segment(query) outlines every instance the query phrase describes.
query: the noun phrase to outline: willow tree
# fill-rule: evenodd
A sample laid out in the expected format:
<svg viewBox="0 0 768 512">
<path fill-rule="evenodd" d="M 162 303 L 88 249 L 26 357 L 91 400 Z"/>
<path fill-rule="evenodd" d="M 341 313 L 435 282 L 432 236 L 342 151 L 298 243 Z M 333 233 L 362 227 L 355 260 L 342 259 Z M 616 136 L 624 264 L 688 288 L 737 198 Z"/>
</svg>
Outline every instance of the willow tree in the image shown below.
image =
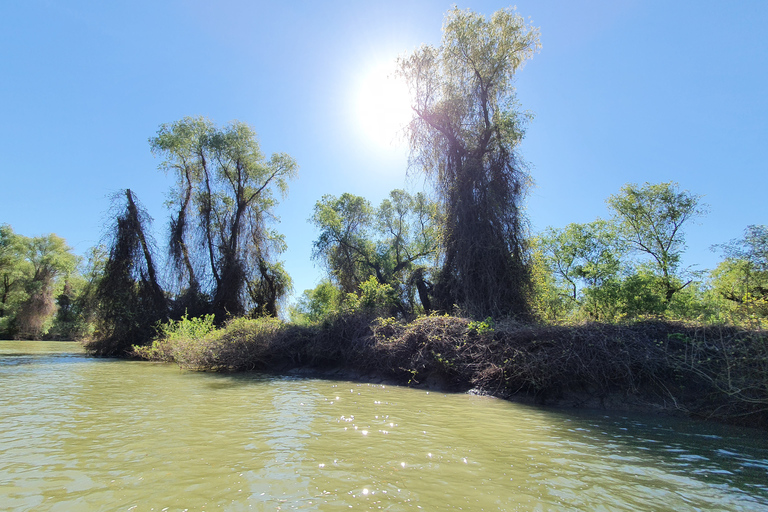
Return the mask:
<svg viewBox="0 0 768 512">
<path fill-rule="evenodd" d="M 539 48 L 539 32 L 511 9 L 498 10 L 490 19 L 473 12 L 454 9 L 447 14 L 440 47 L 425 45 L 399 61 L 399 72 L 409 85 L 413 101 L 414 116 L 408 127 L 411 167 L 423 171 L 432 181 L 443 206 L 443 264 L 434 289 L 437 303 L 443 310 L 458 305 L 471 315 L 528 315 L 530 279 L 526 261 L 526 244 L 524 238 L 523 197 L 530 179 L 517 153 L 528 115 L 518 109 L 514 84 L 515 74 Z"/>
<path fill-rule="evenodd" d="M 246 123 L 234 122 L 220 129 L 207 119 L 188 117 L 174 123 L 162 125 L 156 137 L 149 139 L 154 153 L 165 158 L 159 167 L 176 177 L 177 183 L 171 192 L 169 204 L 173 211 L 170 229 L 170 252 L 175 268 L 182 297 L 189 298 L 183 305 L 206 303 L 220 321 L 229 315 L 239 315 L 249 312 L 276 315 L 278 301 L 290 290 L 290 280 L 280 264 L 273 260 L 273 255 L 285 249 L 282 237 L 268 227 L 279 195 L 286 194 L 288 180 L 296 175 L 296 162 L 287 154 L 274 154 L 268 159 L 261 150 L 255 132 Z"/>
</svg>

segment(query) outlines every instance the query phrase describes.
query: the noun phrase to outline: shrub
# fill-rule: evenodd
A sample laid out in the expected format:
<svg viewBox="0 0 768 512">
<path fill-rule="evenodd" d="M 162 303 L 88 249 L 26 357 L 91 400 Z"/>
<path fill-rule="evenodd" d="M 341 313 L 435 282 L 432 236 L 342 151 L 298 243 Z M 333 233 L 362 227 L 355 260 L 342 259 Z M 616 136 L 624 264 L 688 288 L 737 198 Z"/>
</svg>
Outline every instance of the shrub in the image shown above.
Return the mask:
<svg viewBox="0 0 768 512">
<path fill-rule="evenodd" d="M 186 313 L 180 320 L 171 320 L 157 325 L 158 336 L 147 346 L 133 346 L 132 354 L 145 359 L 169 362 L 178 360 L 178 356 L 181 352 L 188 351 L 193 347 L 201 345 L 206 337 L 216 329 L 214 322 L 214 315 L 189 318 Z"/>
</svg>

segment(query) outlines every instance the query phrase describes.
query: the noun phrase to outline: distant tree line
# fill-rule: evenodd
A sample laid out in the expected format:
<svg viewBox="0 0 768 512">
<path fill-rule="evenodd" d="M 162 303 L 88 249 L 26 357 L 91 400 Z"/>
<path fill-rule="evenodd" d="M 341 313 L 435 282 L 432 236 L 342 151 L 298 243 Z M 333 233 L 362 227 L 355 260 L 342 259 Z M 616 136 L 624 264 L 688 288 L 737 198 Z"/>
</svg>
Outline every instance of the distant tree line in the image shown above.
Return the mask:
<svg viewBox="0 0 768 512">
<path fill-rule="evenodd" d="M 607 202 L 614 215 L 608 220 L 599 219 L 585 224 L 571 224 L 559 229 L 549 228 L 533 239 L 533 262 L 536 278 L 536 308 L 539 316 L 551 321 L 578 320 L 613 321 L 648 316 L 711 321 L 732 321 L 735 314 L 742 320 L 765 320 L 767 309 L 768 232 L 766 226 L 748 226 L 744 238 L 712 248 L 723 251 L 725 258 L 711 274 L 681 266 L 685 247 L 685 229 L 690 222 L 706 213 L 706 208 L 697 196 L 671 183 L 624 186 L 619 193 L 610 197 Z"/>
<path fill-rule="evenodd" d="M 77 270 L 80 261 L 63 239 L 53 234 L 30 238 L 14 232 L 10 225 L 4 224 L 0 226 L 0 335 L 6 338 L 39 339 L 45 337 L 69 339 L 87 334 L 87 320 L 84 315 L 84 304 L 80 298 L 87 282 Z"/>
<path fill-rule="evenodd" d="M 609 220 L 598 219 L 586 224 L 570 224 L 563 228 L 548 228 L 530 239 L 530 253 L 526 262 L 530 270 L 532 283 L 529 300 L 535 321 L 563 323 L 583 320 L 611 322 L 651 317 L 729 323 L 752 322 L 762 326 L 768 318 L 768 226 L 748 226 L 744 237 L 712 248 L 721 251 L 725 258 L 712 272 L 682 266 L 686 226 L 707 212 L 699 197 L 671 183 L 627 185 L 606 201 L 614 214 Z M 385 200 L 376 210 L 363 198 L 344 193 L 341 197 L 326 196 L 317 202 L 312 220 L 320 232 L 315 242 L 315 258 L 324 263 L 328 277 L 315 288 L 304 292 L 289 310 L 293 322 L 316 322 L 340 312 L 369 305 L 381 315 L 409 319 L 436 311 L 447 312 L 434 307 L 434 280 L 439 278 L 444 254 L 439 250 L 442 225 L 440 204 L 420 195 L 417 203 L 404 191 L 392 191 L 391 196 L 399 199 L 397 230 L 383 213 L 391 210 L 392 199 Z M 410 211 L 406 205 L 419 205 Z"/>
</svg>

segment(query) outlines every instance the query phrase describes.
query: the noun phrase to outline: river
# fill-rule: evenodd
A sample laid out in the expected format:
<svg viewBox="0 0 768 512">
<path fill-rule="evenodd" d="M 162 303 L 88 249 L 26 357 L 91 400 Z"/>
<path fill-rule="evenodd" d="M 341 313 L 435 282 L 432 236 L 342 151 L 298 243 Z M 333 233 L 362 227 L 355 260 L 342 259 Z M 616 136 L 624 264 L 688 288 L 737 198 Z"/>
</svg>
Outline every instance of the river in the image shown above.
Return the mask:
<svg viewBox="0 0 768 512">
<path fill-rule="evenodd" d="M 768 435 L 762 431 L 652 416 L 542 409 L 491 398 L 354 382 L 238 374 L 195 373 L 158 363 L 88 358 L 77 343 L 0 341 L 0 509 L 6 511 L 360 510 L 573 511 L 768 511 Z"/>
</svg>

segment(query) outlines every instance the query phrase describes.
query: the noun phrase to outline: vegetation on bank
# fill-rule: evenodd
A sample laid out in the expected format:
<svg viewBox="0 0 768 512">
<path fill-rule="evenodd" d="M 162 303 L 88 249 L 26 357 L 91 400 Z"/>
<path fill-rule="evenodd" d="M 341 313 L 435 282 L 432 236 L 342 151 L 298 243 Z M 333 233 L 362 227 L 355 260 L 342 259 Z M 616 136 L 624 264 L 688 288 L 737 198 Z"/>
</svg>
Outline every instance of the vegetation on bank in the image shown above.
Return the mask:
<svg viewBox="0 0 768 512">
<path fill-rule="evenodd" d="M 447 14 L 440 46 L 424 46 L 399 60 L 399 74 L 411 88 L 414 116 L 407 128 L 411 173 L 421 173 L 432 190 L 414 194 L 395 189 L 377 206 L 352 193 L 319 198 L 310 221 L 318 230 L 311 257 L 326 269 L 326 279 L 286 308 L 292 282 L 278 257 L 288 246 L 275 228 L 275 207 L 297 172 L 297 163 L 287 154 L 264 155 L 253 128 L 237 120 L 221 128 L 203 117 L 189 117 L 161 126 L 149 143 L 162 171 L 175 179 L 168 196 L 169 217 L 163 251 L 151 236 L 150 218 L 130 189 L 116 193 L 105 237 L 84 265 L 56 235 L 28 238 L 0 225 L 0 335 L 6 337 L 83 339 L 90 354 L 175 362 L 184 368 L 212 370 L 277 370 L 300 367 L 345 369 L 417 384 L 431 378 L 455 389 L 478 388 L 501 396 L 522 393 L 543 401 L 623 395 L 704 416 L 765 426 L 768 407 L 768 226 L 748 225 L 742 238 L 718 245 L 724 260 L 710 273 L 683 266 L 686 227 L 707 213 L 701 197 L 672 182 L 628 184 L 606 200 L 611 217 L 528 234 L 523 201 L 532 177 L 518 151 L 530 114 L 519 109 L 514 86 L 515 75 L 540 47 L 538 30 L 509 8 L 488 17 L 454 8 Z"/>
</svg>

